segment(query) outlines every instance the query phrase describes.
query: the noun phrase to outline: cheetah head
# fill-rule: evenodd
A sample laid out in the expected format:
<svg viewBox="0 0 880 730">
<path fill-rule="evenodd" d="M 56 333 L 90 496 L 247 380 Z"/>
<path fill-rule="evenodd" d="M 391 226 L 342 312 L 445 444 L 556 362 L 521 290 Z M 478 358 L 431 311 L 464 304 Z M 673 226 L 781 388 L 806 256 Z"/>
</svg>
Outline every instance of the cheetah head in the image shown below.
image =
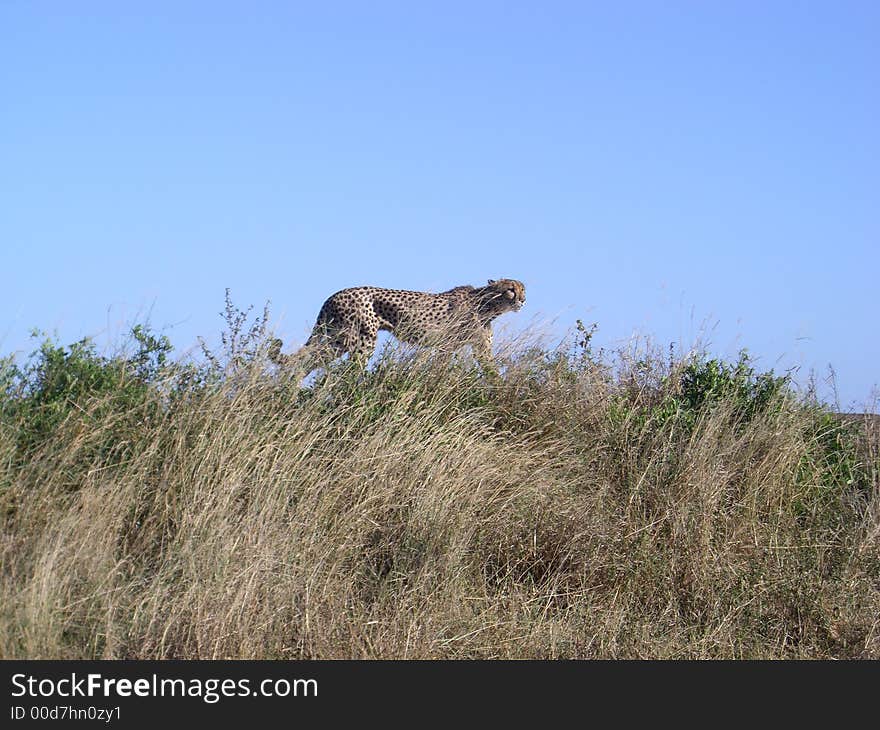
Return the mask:
<svg viewBox="0 0 880 730">
<path fill-rule="evenodd" d="M 525 304 L 525 287 L 521 281 L 510 279 L 490 280 L 486 288 L 490 293 L 493 308 L 499 311 L 517 311 Z"/>
</svg>

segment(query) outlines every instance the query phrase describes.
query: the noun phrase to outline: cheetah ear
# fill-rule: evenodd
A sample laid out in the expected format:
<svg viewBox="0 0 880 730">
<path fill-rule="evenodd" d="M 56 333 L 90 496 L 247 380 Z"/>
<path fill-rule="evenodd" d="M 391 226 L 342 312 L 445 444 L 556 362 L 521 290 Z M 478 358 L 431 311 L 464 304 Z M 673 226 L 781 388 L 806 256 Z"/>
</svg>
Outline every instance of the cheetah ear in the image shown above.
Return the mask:
<svg viewBox="0 0 880 730">
<path fill-rule="evenodd" d="M 489 285 L 492 285 L 496 283 L 496 281 L 491 279 L 489 279 L 488 282 Z"/>
</svg>

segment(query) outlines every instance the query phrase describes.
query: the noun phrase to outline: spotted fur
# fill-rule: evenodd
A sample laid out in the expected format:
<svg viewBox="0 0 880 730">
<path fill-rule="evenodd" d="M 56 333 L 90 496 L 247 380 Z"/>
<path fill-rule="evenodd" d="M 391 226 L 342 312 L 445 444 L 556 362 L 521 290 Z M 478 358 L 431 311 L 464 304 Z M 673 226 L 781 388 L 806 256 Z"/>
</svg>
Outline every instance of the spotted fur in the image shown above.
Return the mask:
<svg viewBox="0 0 880 730">
<path fill-rule="evenodd" d="M 364 364 L 374 351 L 379 330 L 391 332 L 400 340 L 411 344 L 458 347 L 471 343 L 479 360 L 487 365 L 491 360 L 492 335 L 491 322 L 502 313 L 519 310 L 525 302 L 525 286 L 516 279 L 490 280 L 485 287 L 460 286 L 439 294 L 372 287 L 360 287 L 345 289 L 331 295 L 323 304 L 310 337 L 302 349 L 291 355 L 281 354 L 281 340 L 273 340 L 268 355 L 277 364 L 288 367 L 300 366 L 306 375 L 320 365 L 349 353 Z"/>
</svg>

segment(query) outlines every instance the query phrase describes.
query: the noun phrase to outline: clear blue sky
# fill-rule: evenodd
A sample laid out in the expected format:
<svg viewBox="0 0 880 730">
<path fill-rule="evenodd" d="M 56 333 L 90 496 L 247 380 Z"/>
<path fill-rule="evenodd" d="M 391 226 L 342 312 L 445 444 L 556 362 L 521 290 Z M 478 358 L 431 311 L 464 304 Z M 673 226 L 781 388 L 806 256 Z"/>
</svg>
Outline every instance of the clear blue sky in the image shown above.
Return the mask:
<svg viewBox="0 0 880 730">
<path fill-rule="evenodd" d="M 292 345 L 304 339 L 325 296 L 340 288 L 362 284 L 435 291 L 503 276 L 524 280 L 528 307 L 507 324 L 549 320 L 560 335 L 578 318 L 599 323 L 598 343 L 615 347 L 636 333 L 689 346 L 703 329 L 713 351 L 726 357 L 747 346 L 765 367 L 835 368 L 842 405 L 862 407 L 880 380 L 877 289 L 880 257 L 880 4 L 873 2 L 439 2 L 435 3 L 159 2 L 4 2 L 0 3 L 0 228 L 5 274 L 0 301 L 0 350 L 30 352 L 29 329 L 57 330 L 64 341 L 95 334 L 99 344 L 146 312 L 181 350 L 218 333 L 225 286 L 240 305 L 272 300 L 276 330 Z"/>
</svg>

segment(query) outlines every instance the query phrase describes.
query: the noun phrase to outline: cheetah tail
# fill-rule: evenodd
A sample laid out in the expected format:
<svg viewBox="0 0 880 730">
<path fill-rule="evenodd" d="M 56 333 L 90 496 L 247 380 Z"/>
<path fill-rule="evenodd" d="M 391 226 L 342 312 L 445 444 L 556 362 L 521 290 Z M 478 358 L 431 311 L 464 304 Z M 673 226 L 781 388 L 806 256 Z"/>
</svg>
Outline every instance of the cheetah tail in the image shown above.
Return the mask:
<svg viewBox="0 0 880 730">
<path fill-rule="evenodd" d="M 267 354 L 269 360 L 278 365 L 284 365 L 289 361 L 289 356 L 281 353 L 281 350 L 283 343 L 281 339 L 275 338 L 269 344 Z"/>
</svg>

